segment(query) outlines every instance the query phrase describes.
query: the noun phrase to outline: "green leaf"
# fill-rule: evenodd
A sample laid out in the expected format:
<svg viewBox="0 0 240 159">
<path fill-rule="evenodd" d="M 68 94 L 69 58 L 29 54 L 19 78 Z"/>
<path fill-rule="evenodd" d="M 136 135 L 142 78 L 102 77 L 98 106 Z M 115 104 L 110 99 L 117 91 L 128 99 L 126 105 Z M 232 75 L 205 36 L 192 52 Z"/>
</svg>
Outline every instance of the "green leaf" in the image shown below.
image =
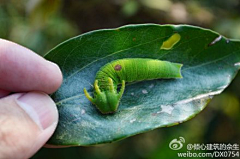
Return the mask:
<svg viewBox="0 0 240 159">
<path fill-rule="evenodd" d="M 49 141 L 49 144 L 60 145 L 92 145 L 111 142 L 161 127 L 166 127 L 178 124 L 188 120 L 203 110 L 203 109 L 214 95 L 221 93 L 230 83 L 237 73 L 240 66 L 240 41 L 229 40 L 210 30 L 192 26 L 184 25 L 161 25 L 147 24 L 145 25 L 131 25 L 118 28 L 93 31 L 73 38 L 60 44 L 48 53 L 45 58 L 58 64 L 63 72 L 64 80 L 60 89 L 51 95 L 58 107 L 60 117 L 58 126 L 53 136 Z M 89 92 L 93 91 L 92 87 L 96 73 L 102 66 L 111 61 L 123 58 L 148 58 L 164 60 L 183 64 L 182 72 L 183 79 L 161 79 L 132 83 L 128 83 L 117 112 L 112 115 L 102 115 L 88 100 L 83 93 L 84 86 Z M 182 38 L 170 49 L 161 49 L 163 42 L 167 40 L 177 32 Z"/>
</svg>

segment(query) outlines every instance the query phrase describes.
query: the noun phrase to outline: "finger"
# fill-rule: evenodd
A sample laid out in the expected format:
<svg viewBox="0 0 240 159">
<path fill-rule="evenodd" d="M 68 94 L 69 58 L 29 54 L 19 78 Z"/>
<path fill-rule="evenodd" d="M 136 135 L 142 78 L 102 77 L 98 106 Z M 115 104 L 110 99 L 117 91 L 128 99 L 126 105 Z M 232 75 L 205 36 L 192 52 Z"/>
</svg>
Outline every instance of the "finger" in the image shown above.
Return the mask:
<svg viewBox="0 0 240 159">
<path fill-rule="evenodd" d="M 53 133 L 56 127 L 58 119 L 58 115 L 56 106 L 49 96 L 47 94 L 38 92 L 31 92 L 29 93 L 20 93 L 16 94 L 0 99 L 0 121 L 1 125 L 0 130 L 0 158 L 29 158 L 35 153 L 43 146 Z"/>
<path fill-rule="evenodd" d="M 0 90 L 4 90 L 12 92 L 27 91 L 31 91 L 35 90 L 44 92 L 49 93 L 56 91 L 61 84 L 62 80 L 62 75 L 59 67 L 55 64 L 46 60 L 30 50 L 26 48 L 12 42 L 1 39 L 0 40 Z"/>
</svg>

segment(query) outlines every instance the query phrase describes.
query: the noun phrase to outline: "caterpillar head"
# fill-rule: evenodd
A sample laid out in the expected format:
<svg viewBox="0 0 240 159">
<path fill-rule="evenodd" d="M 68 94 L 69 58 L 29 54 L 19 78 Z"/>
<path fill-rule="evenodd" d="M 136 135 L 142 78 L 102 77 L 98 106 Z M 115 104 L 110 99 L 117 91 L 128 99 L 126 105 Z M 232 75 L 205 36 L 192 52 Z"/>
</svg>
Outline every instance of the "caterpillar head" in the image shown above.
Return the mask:
<svg viewBox="0 0 240 159">
<path fill-rule="evenodd" d="M 120 100 L 124 91 L 125 87 L 125 83 L 124 79 L 122 82 L 122 86 L 119 93 L 117 91 L 114 87 L 113 82 L 111 78 L 108 78 L 108 81 L 110 89 L 103 91 L 100 90 L 98 84 L 98 80 L 95 80 L 94 85 L 95 92 L 94 94 L 94 98 L 91 97 L 85 88 L 84 89 L 85 96 L 95 105 L 96 105 L 99 110 L 102 114 L 106 114 L 113 113 L 117 110 L 119 103 Z"/>
</svg>

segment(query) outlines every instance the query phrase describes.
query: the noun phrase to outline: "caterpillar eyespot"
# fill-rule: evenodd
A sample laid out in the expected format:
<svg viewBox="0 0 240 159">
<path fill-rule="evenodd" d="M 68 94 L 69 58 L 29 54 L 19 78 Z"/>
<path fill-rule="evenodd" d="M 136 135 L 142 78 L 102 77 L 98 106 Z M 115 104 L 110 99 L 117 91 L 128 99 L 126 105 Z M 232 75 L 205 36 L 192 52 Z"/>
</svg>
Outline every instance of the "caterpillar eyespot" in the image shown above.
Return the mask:
<svg viewBox="0 0 240 159">
<path fill-rule="evenodd" d="M 118 64 L 116 66 L 115 64 L 114 70 L 119 71 L 122 69 L 122 66 Z"/>
<path fill-rule="evenodd" d="M 84 93 L 88 100 L 94 104 L 98 108 L 100 112 L 104 114 L 113 113 L 117 110 L 120 100 L 124 92 L 125 86 L 125 82 L 132 82 L 137 81 L 150 80 L 164 78 L 168 79 L 171 78 L 182 78 L 181 71 L 182 64 L 169 62 L 167 61 L 163 61 L 155 59 L 143 58 L 125 58 L 127 59 L 122 59 L 110 62 L 100 68 L 96 75 L 94 85 L 94 98 L 90 96 L 86 89 L 84 87 Z M 117 85 L 122 84 L 121 88 L 119 92 L 117 92 Z"/>
</svg>

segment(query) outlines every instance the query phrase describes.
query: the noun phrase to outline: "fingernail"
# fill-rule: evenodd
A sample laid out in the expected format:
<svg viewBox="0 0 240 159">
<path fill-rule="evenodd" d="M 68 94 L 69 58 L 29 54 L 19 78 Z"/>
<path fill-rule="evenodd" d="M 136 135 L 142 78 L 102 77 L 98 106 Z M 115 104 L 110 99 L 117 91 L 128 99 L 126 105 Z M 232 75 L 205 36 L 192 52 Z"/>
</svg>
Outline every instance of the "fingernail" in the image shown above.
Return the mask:
<svg viewBox="0 0 240 159">
<path fill-rule="evenodd" d="M 29 116 L 39 127 L 39 128 L 43 130 L 51 126 L 52 125 L 57 123 L 58 119 L 58 114 L 56 106 L 52 99 L 46 94 L 45 93 L 37 92 L 32 92 L 24 94 L 17 99 L 17 102 L 18 104 Z"/>
</svg>

